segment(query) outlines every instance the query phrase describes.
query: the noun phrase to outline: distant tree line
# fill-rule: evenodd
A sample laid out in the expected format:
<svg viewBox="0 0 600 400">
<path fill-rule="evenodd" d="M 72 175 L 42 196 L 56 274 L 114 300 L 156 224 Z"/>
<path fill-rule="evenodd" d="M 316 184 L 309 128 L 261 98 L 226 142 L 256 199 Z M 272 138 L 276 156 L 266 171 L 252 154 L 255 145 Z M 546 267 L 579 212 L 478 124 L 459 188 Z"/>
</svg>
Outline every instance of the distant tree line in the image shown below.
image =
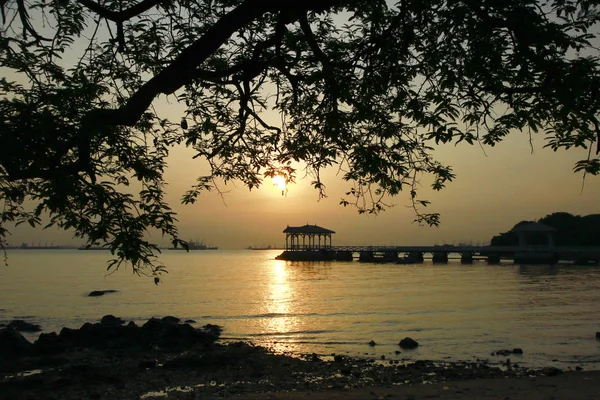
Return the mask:
<svg viewBox="0 0 600 400">
<path fill-rule="evenodd" d="M 516 224 L 515 228 L 526 223 L 537 222 L 551 227 L 557 230 L 555 233 L 555 244 L 558 246 L 600 246 L 600 214 L 594 214 L 583 216 L 574 215 L 564 212 L 557 212 L 546 216 L 536 221 L 522 221 Z M 514 246 L 518 245 L 518 237 L 516 233 L 509 231 L 493 237 L 491 241 L 491 245 L 498 246 Z M 545 244 L 547 240 L 544 235 L 532 235 L 528 240 L 530 244 Z"/>
</svg>

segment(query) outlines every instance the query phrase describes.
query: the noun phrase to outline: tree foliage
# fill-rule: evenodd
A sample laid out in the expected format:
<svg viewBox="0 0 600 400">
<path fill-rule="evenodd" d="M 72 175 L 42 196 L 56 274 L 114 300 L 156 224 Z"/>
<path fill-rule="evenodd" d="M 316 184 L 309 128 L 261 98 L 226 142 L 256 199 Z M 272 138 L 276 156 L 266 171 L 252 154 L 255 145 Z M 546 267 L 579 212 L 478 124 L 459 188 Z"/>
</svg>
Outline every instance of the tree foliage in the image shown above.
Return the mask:
<svg viewBox="0 0 600 400">
<path fill-rule="evenodd" d="M 175 216 L 164 200 L 166 158 L 174 145 L 193 147 L 196 157 L 207 161 L 211 169 L 183 196 L 183 203 L 194 203 L 202 190 L 211 190 L 218 182 L 238 181 L 255 189 L 265 177 L 281 174 L 293 182 L 296 162 L 302 162 L 322 197 L 326 192 L 319 171 L 334 166 L 351 186 L 341 204 L 357 206 L 360 212 L 376 213 L 385 207 L 387 198 L 407 190 L 420 222 L 438 224 L 439 215 L 422 211 L 428 202 L 417 195 L 423 179 L 431 179 L 432 189 L 439 190 L 454 177 L 451 167 L 436 161 L 432 149 L 438 143 L 480 142 L 493 146 L 514 130 L 541 134 L 552 149 L 579 147 L 590 149 L 590 157 L 577 163 L 574 169 L 594 175 L 600 172 L 598 149 L 591 150 L 599 135 L 598 109 L 600 104 L 597 43 L 598 1 L 581 0 L 471 0 L 455 1 L 433 0 L 124 0 L 1 0 L 0 77 L 0 238 L 12 223 L 46 224 L 72 230 L 90 245 L 107 243 L 116 256 L 109 269 L 130 261 L 135 271 L 157 275 L 163 270 L 153 260 L 157 248 L 146 239 L 146 230 L 157 229 L 179 246 Z M 161 97 L 179 101 L 185 111 L 180 118 L 168 119 L 155 106 Z"/>
<path fill-rule="evenodd" d="M 600 246 L 600 214 L 592 214 L 584 216 L 573 215 L 565 212 L 557 212 L 545 216 L 536 222 L 555 228 L 556 232 L 553 234 L 555 246 Z M 518 246 L 519 241 L 516 233 L 511 230 L 493 237 L 491 241 L 491 246 Z M 531 234 L 527 240 L 529 244 L 536 245 L 545 245 L 549 242 L 547 236 L 543 234 Z M 521 221 L 512 228 L 514 229 L 522 224 L 530 223 L 534 221 Z"/>
</svg>

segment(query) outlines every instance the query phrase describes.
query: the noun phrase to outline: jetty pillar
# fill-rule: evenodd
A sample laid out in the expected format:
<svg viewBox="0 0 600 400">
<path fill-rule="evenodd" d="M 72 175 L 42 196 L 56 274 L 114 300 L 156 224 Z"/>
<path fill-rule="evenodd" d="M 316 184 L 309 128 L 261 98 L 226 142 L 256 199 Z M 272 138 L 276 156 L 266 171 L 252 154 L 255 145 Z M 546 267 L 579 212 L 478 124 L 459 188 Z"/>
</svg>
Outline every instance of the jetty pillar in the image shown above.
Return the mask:
<svg viewBox="0 0 600 400">
<path fill-rule="evenodd" d="M 472 264 L 473 262 L 473 253 L 469 252 L 467 253 L 461 253 L 461 263 L 464 264 Z"/>
<path fill-rule="evenodd" d="M 384 254 L 384 261 L 389 262 L 396 262 L 398 259 L 398 253 L 395 251 L 386 251 Z"/>
<path fill-rule="evenodd" d="M 374 260 L 374 252 L 372 251 L 361 251 L 359 254 L 359 261 L 362 262 L 373 262 Z"/>
<path fill-rule="evenodd" d="M 487 255 L 487 260 L 488 264 L 499 264 L 500 262 L 500 255 L 496 253 L 491 253 Z"/>
<path fill-rule="evenodd" d="M 432 261 L 435 263 L 447 263 L 448 261 L 448 253 L 446 252 L 433 252 L 433 256 Z"/>
<path fill-rule="evenodd" d="M 334 260 L 339 261 L 353 261 L 353 256 L 351 251 L 336 251 L 333 256 Z"/>
<path fill-rule="evenodd" d="M 423 252 L 409 252 L 407 258 L 415 262 L 416 263 L 423 263 L 424 261 L 424 259 Z"/>
</svg>

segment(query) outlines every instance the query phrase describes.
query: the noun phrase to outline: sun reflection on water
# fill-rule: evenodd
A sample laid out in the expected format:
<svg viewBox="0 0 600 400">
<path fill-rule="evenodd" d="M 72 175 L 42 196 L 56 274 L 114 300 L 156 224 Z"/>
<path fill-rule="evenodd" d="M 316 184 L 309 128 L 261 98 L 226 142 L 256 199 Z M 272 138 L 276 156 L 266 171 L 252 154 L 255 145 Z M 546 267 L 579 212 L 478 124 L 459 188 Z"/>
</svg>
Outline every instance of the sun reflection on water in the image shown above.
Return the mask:
<svg viewBox="0 0 600 400">
<path fill-rule="evenodd" d="M 290 280 L 288 268 L 285 261 L 275 261 L 272 265 L 272 269 L 269 274 L 268 290 L 264 305 L 264 312 L 267 316 L 263 321 L 264 333 L 268 333 L 276 337 L 278 341 L 273 344 L 273 350 L 277 352 L 286 352 L 291 350 L 290 346 L 296 340 L 293 332 L 297 330 L 298 322 L 298 318 L 292 315 L 297 311 L 294 308 L 296 292 L 294 287 Z"/>
</svg>

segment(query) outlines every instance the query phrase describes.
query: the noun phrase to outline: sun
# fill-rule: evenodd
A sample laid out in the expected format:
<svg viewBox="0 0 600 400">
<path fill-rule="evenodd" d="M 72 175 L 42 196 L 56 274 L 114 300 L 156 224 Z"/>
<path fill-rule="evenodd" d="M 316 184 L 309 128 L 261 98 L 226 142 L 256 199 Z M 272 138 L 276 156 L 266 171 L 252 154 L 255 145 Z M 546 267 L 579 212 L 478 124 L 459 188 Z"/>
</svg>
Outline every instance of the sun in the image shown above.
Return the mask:
<svg viewBox="0 0 600 400">
<path fill-rule="evenodd" d="M 283 176 L 279 175 L 278 175 L 271 177 L 271 181 L 274 187 L 280 190 L 284 191 L 286 188 L 286 180 Z"/>
</svg>

